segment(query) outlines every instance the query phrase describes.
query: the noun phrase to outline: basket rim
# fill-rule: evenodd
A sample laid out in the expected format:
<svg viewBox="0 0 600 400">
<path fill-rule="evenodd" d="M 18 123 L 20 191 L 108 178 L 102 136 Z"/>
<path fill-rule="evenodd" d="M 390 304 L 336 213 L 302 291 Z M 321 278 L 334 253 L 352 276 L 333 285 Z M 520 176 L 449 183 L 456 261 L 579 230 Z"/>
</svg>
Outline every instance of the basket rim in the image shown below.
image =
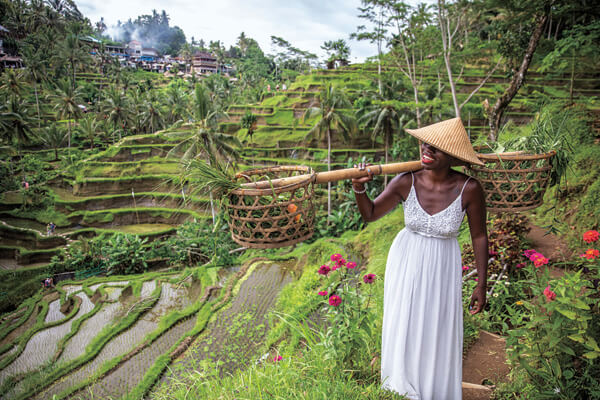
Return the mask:
<svg viewBox="0 0 600 400">
<path fill-rule="evenodd" d="M 557 152 L 554 150 L 545 153 L 535 154 L 524 152 L 493 153 L 477 153 L 478 158 L 479 158 L 483 161 L 496 161 L 519 160 L 537 160 L 549 158 L 555 156 Z"/>
<path fill-rule="evenodd" d="M 306 172 L 307 177 L 299 181 L 283 186 L 264 188 L 266 189 L 248 188 L 240 188 L 231 190 L 229 194 L 242 195 L 259 196 L 263 195 L 276 194 L 298 188 L 304 186 L 306 186 L 310 183 L 315 181 L 316 177 L 316 173 L 310 166 L 271 166 L 273 167 L 256 168 L 243 171 L 236 174 L 235 177 L 239 179 L 243 175 L 256 175 L 264 172 L 281 171 L 295 171 Z"/>
</svg>

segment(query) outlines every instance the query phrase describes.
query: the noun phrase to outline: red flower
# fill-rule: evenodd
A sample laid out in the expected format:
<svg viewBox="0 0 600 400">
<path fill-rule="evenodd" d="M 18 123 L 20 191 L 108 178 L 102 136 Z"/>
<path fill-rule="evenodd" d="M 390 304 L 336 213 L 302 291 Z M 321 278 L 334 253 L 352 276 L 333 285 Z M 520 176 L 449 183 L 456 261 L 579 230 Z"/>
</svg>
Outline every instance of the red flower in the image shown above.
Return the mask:
<svg viewBox="0 0 600 400">
<path fill-rule="evenodd" d="M 375 280 L 376 279 L 376 275 L 371 273 L 363 276 L 363 279 L 364 283 L 368 284 L 372 284 Z"/>
<path fill-rule="evenodd" d="M 328 292 L 326 291 L 320 291 L 319 290 L 318 295 L 323 296 L 327 296 Z"/>
<path fill-rule="evenodd" d="M 465 265 L 462 266 L 462 271 L 468 271 L 469 269 L 469 267 Z"/>
<path fill-rule="evenodd" d="M 333 254 L 330 258 L 331 258 L 331 261 L 336 262 L 342 258 L 341 254 L 335 253 L 337 254 Z"/>
<path fill-rule="evenodd" d="M 550 289 L 550 285 L 548 285 L 544 290 L 543 294 L 544 294 L 549 301 L 553 301 L 556 297 L 556 293 L 554 292 Z"/>
<path fill-rule="evenodd" d="M 590 260 L 595 260 L 596 257 L 600 256 L 600 254 L 599 250 L 590 248 L 584 253 L 579 256 Z"/>
<path fill-rule="evenodd" d="M 600 238 L 600 234 L 598 231 L 594 230 L 592 230 L 585 232 L 583 235 L 583 239 L 586 243 L 590 243 L 595 242 Z"/>
<path fill-rule="evenodd" d="M 538 257 L 533 260 L 535 268 L 536 267 L 540 267 L 543 265 L 544 265 L 548 264 L 549 260 L 540 254 L 540 257 Z"/>
<path fill-rule="evenodd" d="M 283 357 L 279 355 L 273 358 L 274 363 L 275 362 L 278 362 L 282 360 L 283 358 Z"/>
<path fill-rule="evenodd" d="M 341 298 L 340 297 L 336 295 L 331 295 L 329 299 L 329 303 L 330 305 L 335 307 L 339 306 L 341 302 Z"/>
<path fill-rule="evenodd" d="M 348 262 L 346 266 L 349 269 L 354 269 L 356 267 L 356 263 L 354 262 Z"/>
<path fill-rule="evenodd" d="M 330 267 L 326 265 L 322 265 L 318 271 L 318 274 L 326 276 L 331 271 Z"/>
</svg>

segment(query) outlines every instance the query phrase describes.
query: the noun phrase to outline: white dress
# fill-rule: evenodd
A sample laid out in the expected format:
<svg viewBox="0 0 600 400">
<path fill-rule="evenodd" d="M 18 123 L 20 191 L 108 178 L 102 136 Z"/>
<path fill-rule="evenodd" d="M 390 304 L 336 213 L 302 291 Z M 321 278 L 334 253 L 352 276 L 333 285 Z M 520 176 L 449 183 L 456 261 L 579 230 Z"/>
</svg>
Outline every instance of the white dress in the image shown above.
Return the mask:
<svg viewBox="0 0 600 400">
<path fill-rule="evenodd" d="M 420 206 L 412 177 L 413 183 L 404 205 L 405 228 L 398 233 L 390 249 L 386 266 L 384 289 L 384 308 L 382 338 L 382 362 L 381 375 L 383 387 L 413 399 L 426 400 L 461 400 L 463 327 L 461 254 L 456 237 L 465 214 L 462 208 L 462 193 L 468 180 L 463 187 L 459 196 L 445 209 L 433 215 L 429 214 Z"/>
</svg>

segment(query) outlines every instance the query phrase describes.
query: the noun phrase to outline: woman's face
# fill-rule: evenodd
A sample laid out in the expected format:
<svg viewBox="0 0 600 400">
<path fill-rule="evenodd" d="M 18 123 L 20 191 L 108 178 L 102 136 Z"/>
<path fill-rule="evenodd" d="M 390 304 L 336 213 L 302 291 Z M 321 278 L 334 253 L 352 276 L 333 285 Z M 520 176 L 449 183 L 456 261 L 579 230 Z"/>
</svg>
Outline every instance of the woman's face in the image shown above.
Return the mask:
<svg viewBox="0 0 600 400">
<path fill-rule="evenodd" d="M 421 163 L 425 169 L 430 169 L 445 168 L 450 167 L 455 158 L 445 153 L 431 145 L 423 142 L 421 145 L 422 154 Z"/>
</svg>

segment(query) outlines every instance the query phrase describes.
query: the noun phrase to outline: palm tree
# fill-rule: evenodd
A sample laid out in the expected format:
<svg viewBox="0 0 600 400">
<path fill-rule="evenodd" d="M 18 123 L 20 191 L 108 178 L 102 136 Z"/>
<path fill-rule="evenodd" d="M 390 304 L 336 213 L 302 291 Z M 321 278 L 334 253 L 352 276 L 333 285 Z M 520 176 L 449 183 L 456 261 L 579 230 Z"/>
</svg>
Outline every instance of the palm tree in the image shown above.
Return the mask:
<svg viewBox="0 0 600 400">
<path fill-rule="evenodd" d="M 31 125 L 35 120 L 31 115 L 29 107 L 21 102 L 19 98 L 15 95 L 10 95 L 0 106 L 0 132 L 1 138 L 10 144 L 16 141 L 19 154 L 21 145 L 30 139 L 32 134 Z"/>
<path fill-rule="evenodd" d="M 76 129 L 79 134 L 87 139 L 90 143 L 90 149 L 93 149 L 94 145 L 94 141 L 100 129 L 99 124 L 95 117 L 90 115 L 80 121 Z"/>
<path fill-rule="evenodd" d="M 69 66 L 71 74 L 71 82 L 74 88 L 76 83 L 76 68 L 78 64 L 82 64 L 90 60 L 89 54 L 87 50 L 80 40 L 79 36 L 72 33 L 67 35 L 64 41 L 60 42 L 58 48 L 58 52 L 55 57 L 59 62 L 66 62 Z"/>
<path fill-rule="evenodd" d="M 249 110 L 248 109 L 243 117 L 242 115 L 241 123 L 241 127 L 247 129 L 247 135 L 248 135 L 250 139 L 250 143 L 252 146 L 252 141 L 255 128 L 256 130 L 257 117 Z"/>
<path fill-rule="evenodd" d="M 326 137 L 328 150 L 327 159 L 328 171 L 331 171 L 331 142 L 332 132 L 340 133 L 344 140 L 349 140 L 349 136 L 355 134 L 357 130 L 357 126 L 355 118 L 342 112 L 343 109 L 350 109 L 351 105 L 344 93 L 331 84 L 327 84 L 321 91 L 319 95 L 319 106 L 307 108 L 303 117 L 303 120 L 309 119 L 315 116 L 321 117 L 316 123 L 314 127 L 309 131 L 306 137 L 316 138 L 320 141 Z M 328 186 L 328 221 L 331 214 L 331 184 L 329 181 Z"/>
<path fill-rule="evenodd" d="M 170 87 L 167 91 L 165 100 L 166 100 L 168 116 L 167 115 L 169 123 L 174 123 L 179 120 L 185 118 L 187 107 L 187 103 L 188 101 L 186 93 L 180 88 L 176 87 Z"/>
<path fill-rule="evenodd" d="M 209 113 L 211 109 L 212 105 L 209 93 L 203 85 L 198 82 L 195 86 L 193 102 L 193 113 L 195 120 L 200 121 L 206 118 Z"/>
<path fill-rule="evenodd" d="M 55 104 L 54 108 L 60 118 L 66 118 L 68 121 L 68 147 L 71 148 L 71 127 L 73 118 L 77 119 L 81 115 L 81 111 L 79 105 L 82 101 L 83 94 L 81 88 L 76 88 L 70 84 L 68 80 L 61 80 L 57 82 L 56 87 L 52 96 Z"/>
<path fill-rule="evenodd" d="M 37 137 L 47 146 L 54 149 L 55 156 L 55 160 L 58 160 L 58 148 L 62 146 L 67 138 L 67 134 L 55 123 L 42 129 L 38 132 Z"/>
<path fill-rule="evenodd" d="M 185 60 L 185 73 L 188 73 L 188 65 L 190 65 L 190 71 L 192 67 L 192 65 L 191 67 L 193 55 L 192 53 L 193 51 L 191 44 L 185 43 L 182 47 L 180 52 L 180 56 Z"/>
<path fill-rule="evenodd" d="M 114 85 L 105 91 L 105 96 L 102 103 L 101 108 L 108 121 L 112 123 L 115 130 L 117 130 L 119 134 L 119 141 L 122 137 L 121 131 L 125 131 L 131 112 L 131 107 L 127 97 L 119 90 Z"/>
<path fill-rule="evenodd" d="M 132 111 L 130 119 L 136 133 L 137 134 L 144 132 L 143 115 L 144 111 L 146 111 L 146 99 L 143 92 L 139 88 L 133 89 L 135 90 L 130 90 L 127 94 L 129 103 Z"/>
<path fill-rule="evenodd" d="M 174 132 L 166 134 L 171 137 L 184 137 L 186 138 L 169 151 L 169 155 L 177 155 L 183 160 L 187 160 L 193 158 L 202 157 L 212 161 L 217 160 L 229 163 L 234 163 L 239 160 L 239 150 L 242 145 L 235 136 L 219 132 L 218 133 L 216 120 L 219 115 L 218 111 L 211 111 L 207 117 L 199 122 L 199 127 L 195 134 L 188 136 L 188 132 Z"/>
<path fill-rule="evenodd" d="M 8 69 L 5 73 L 2 80 L 2 84 L 0 86 L 0 90 L 5 91 L 11 95 L 20 96 L 25 88 L 25 83 L 23 77 L 23 73 L 19 73 L 12 69 Z"/>
<path fill-rule="evenodd" d="M 359 118 L 358 122 L 366 127 L 373 126 L 371 138 L 374 143 L 378 136 L 382 135 L 384 139 L 385 164 L 388 164 L 388 156 L 389 148 L 392 144 L 394 131 L 399 131 L 405 123 L 406 116 L 400 114 L 399 110 L 395 104 L 391 102 L 379 102 L 366 107 L 364 114 Z M 387 186 L 387 174 L 384 178 L 384 186 Z"/>
<path fill-rule="evenodd" d="M 144 109 L 141 115 L 142 117 L 142 125 L 148 130 L 153 133 L 164 127 L 164 123 L 161 112 L 160 107 L 158 102 L 154 101 L 149 97 L 144 103 Z"/>
<path fill-rule="evenodd" d="M 38 117 L 38 128 L 40 128 L 41 116 L 39 101 L 38 90 L 37 86 L 46 78 L 46 65 L 45 60 L 41 57 L 39 53 L 32 45 L 24 44 L 22 48 L 23 57 L 26 63 L 27 67 L 25 70 L 30 79 L 33 83 L 34 87 L 34 92 L 36 100 L 37 113 Z"/>
<path fill-rule="evenodd" d="M 206 158 L 209 165 L 219 165 L 224 162 L 234 164 L 239 158 L 239 150 L 242 146 L 238 139 L 234 136 L 217 131 L 217 118 L 219 114 L 217 111 L 213 111 L 208 114 L 206 118 L 200 121 L 198 130 L 191 136 L 187 137 L 172 149 L 170 150 L 169 155 L 177 155 L 184 162 L 197 158 Z M 212 191 L 209 197 L 213 223 L 215 223 L 216 217 L 213 202 Z M 181 137 L 188 133 L 174 132 L 166 135 L 173 137 Z"/>
</svg>

